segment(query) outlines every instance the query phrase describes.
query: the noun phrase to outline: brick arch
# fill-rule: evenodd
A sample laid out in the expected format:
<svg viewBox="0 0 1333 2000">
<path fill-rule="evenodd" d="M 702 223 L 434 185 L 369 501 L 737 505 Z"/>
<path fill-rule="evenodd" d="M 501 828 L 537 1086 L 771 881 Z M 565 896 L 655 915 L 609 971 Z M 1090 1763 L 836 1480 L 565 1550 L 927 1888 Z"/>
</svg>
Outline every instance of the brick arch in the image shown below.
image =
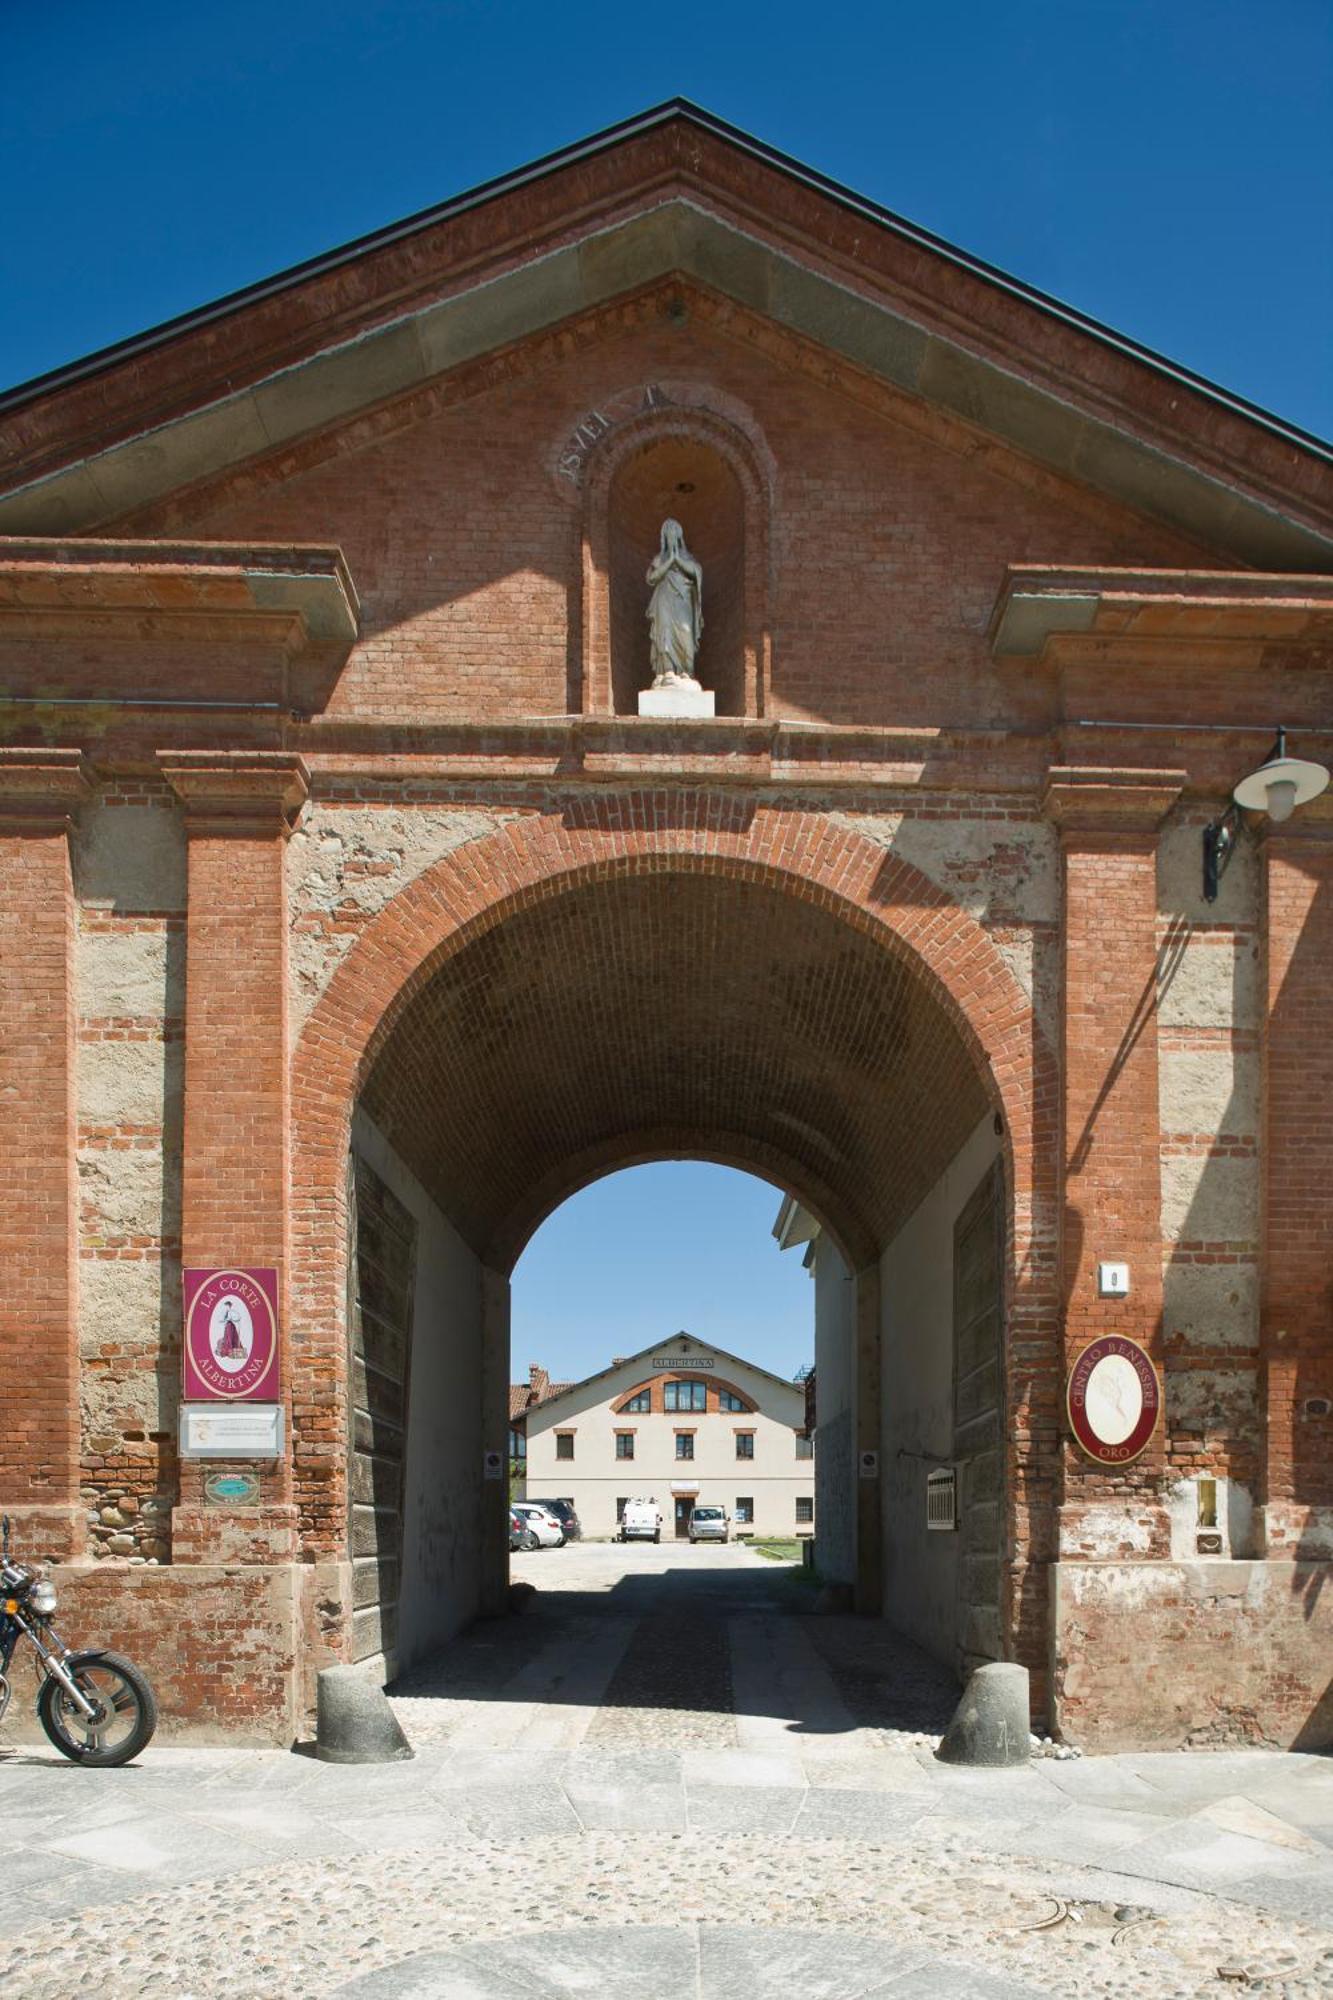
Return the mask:
<svg viewBox="0 0 1333 2000">
<path fill-rule="evenodd" d="M 873 1258 L 877 1247 L 869 1230 L 844 1197 L 796 1154 L 780 1150 L 747 1134 L 716 1131 L 701 1145 L 697 1133 L 660 1126 L 637 1132 L 632 1148 L 621 1141 L 606 1141 L 568 1159 L 559 1174 L 538 1180 L 492 1241 L 492 1252 L 502 1268 L 511 1270 L 540 1226 L 570 1198 L 608 1175 L 636 1166 L 669 1159 L 703 1160 L 769 1181 L 778 1195 L 792 1193 L 821 1225 L 853 1270 Z"/>
<path fill-rule="evenodd" d="M 644 793 L 573 800 L 563 812 L 533 813 L 446 855 L 398 894 L 365 929 L 314 1008 L 294 1053 L 292 1077 L 292 1397 L 297 1436 L 296 1490 L 310 1547 L 337 1548 L 344 1522 L 341 1428 L 345 1397 L 345 1165 L 352 1111 L 361 1088 L 403 1013 L 448 960 L 514 917 L 579 886 L 653 875 L 711 875 L 770 888 L 831 914 L 909 965 L 955 1027 L 1004 1123 L 1010 1203 L 1011 1329 L 1024 1344 L 1030 1373 L 1043 1373 L 1032 1340 L 1053 1341 L 1055 1066 L 1023 992 L 982 927 L 919 870 L 858 833 L 813 811 L 761 808 L 708 793 Z"/>
<path fill-rule="evenodd" d="M 760 1406 L 756 1399 L 731 1379 L 710 1373 L 701 1378 L 697 1369 L 692 1369 L 683 1358 L 678 1370 L 665 1371 L 642 1380 L 633 1387 L 622 1392 L 612 1404 L 613 1414 L 625 1414 L 626 1405 L 645 1390 L 663 1390 L 668 1382 L 703 1379 L 716 1391 L 727 1391 L 739 1399 L 743 1406 L 741 1412 L 724 1412 L 710 1405 L 703 1414 L 716 1415 L 755 1414 L 760 1413 Z M 665 1414 L 664 1397 L 660 1392 L 652 1400 L 651 1414 Z"/>
</svg>

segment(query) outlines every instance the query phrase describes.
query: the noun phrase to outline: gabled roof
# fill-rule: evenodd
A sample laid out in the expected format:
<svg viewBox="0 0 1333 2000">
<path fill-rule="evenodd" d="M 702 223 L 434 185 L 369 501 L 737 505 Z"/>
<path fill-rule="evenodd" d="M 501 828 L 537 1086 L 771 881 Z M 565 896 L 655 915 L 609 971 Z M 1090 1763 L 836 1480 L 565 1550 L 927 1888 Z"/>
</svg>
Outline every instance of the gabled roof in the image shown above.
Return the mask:
<svg viewBox="0 0 1333 2000">
<path fill-rule="evenodd" d="M 553 1387 L 551 1395 L 543 1400 L 540 1406 L 544 1411 L 555 1401 L 625 1371 L 633 1372 L 635 1365 L 648 1359 L 665 1355 L 676 1341 L 685 1341 L 701 1352 L 735 1364 L 799 1398 L 802 1392 L 799 1385 L 778 1376 L 754 1362 L 737 1355 L 713 1342 L 703 1340 L 682 1329 L 663 1340 L 649 1345 L 628 1356 L 619 1357 L 606 1367 L 577 1382 Z M 691 1356 L 686 1353 L 681 1356 L 682 1369 L 688 1370 Z"/>
<path fill-rule="evenodd" d="M 1256 565 L 1300 569 L 1333 566 L 1333 452 L 1306 434 L 677 98 L 476 189 L 0 397 L 0 534 L 80 533 L 128 517 L 166 496 L 404 395 L 477 358 L 677 275 L 824 347 L 881 381 L 1015 447 L 1041 462 Z"/>
</svg>

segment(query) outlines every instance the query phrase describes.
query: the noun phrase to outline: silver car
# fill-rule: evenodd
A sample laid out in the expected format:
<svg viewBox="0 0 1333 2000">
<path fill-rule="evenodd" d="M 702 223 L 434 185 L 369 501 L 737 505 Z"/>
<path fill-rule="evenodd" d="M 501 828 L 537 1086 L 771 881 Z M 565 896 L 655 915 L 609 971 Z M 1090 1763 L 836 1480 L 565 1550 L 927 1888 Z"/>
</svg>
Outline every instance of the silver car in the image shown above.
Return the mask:
<svg viewBox="0 0 1333 2000">
<path fill-rule="evenodd" d="M 690 1517 L 689 1528 L 689 1540 L 693 1543 L 703 1540 L 719 1540 L 725 1543 L 729 1540 L 730 1519 L 722 1505 L 704 1504 L 695 1506 Z"/>
</svg>

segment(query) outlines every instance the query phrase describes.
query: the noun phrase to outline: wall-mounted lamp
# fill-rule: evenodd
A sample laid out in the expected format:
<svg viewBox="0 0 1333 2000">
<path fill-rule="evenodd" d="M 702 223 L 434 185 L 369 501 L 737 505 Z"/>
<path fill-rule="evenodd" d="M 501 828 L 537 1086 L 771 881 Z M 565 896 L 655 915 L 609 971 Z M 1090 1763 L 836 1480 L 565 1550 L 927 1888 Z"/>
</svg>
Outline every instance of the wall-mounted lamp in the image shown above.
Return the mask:
<svg viewBox="0 0 1333 2000">
<path fill-rule="evenodd" d="M 1203 897 L 1209 903 L 1216 901 L 1221 876 L 1225 872 L 1240 829 L 1242 810 L 1265 812 L 1278 824 L 1288 819 L 1296 808 L 1320 795 L 1330 783 L 1330 772 L 1320 764 L 1287 756 L 1285 727 L 1279 726 L 1274 744 L 1262 766 L 1235 785 L 1231 803 L 1221 817 L 1203 829 Z"/>
</svg>

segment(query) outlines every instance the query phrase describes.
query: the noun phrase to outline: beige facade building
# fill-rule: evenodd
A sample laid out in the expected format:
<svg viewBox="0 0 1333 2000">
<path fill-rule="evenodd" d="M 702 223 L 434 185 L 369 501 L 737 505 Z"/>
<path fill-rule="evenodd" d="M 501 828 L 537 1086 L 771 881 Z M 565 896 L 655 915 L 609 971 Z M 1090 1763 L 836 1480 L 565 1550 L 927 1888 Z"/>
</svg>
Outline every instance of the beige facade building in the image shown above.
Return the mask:
<svg viewBox="0 0 1333 2000">
<path fill-rule="evenodd" d="M 813 1442 L 805 1436 L 805 1396 L 800 1386 L 682 1332 L 551 1396 L 527 1412 L 527 1495 L 570 1500 L 577 1509 L 585 1536 L 612 1536 L 627 1499 L 655 1497 L 663 1515 L 663 1539 L 687 1537 L 692 1509 L 699 1502 L 725 1505 L 736 1533 L 763 1536 L 810 1535 L 814 1527 Z"/>
</svg>

